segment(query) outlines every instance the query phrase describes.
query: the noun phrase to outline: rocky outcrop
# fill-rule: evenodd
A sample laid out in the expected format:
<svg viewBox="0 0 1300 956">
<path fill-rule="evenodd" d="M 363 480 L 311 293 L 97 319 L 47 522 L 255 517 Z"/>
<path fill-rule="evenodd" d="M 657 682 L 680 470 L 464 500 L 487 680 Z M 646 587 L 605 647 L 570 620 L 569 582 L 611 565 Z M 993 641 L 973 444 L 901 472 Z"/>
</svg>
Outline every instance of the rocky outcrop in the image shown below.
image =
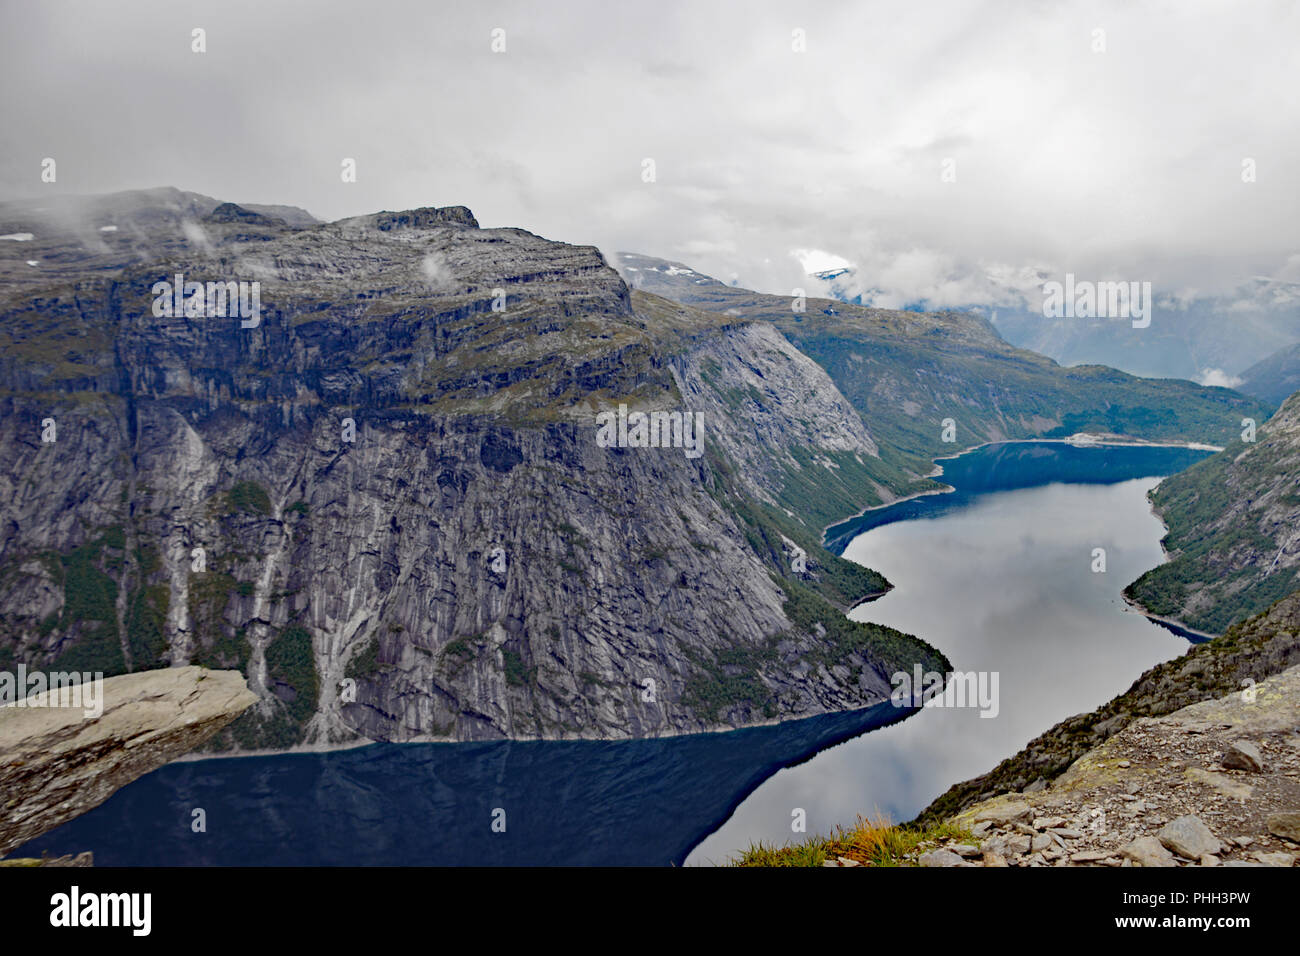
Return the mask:
<svg viewBox="0 0 1300 956">
<path fill-rule="evenodd" d="M 222 203 L 204 218 L 203 222 L 220 223 L 242 223 L 256 225 L 274 226 L 284 224 L 282 220 L 253 211 L 234 203 Z"/>
<path fill-rule="evenodd" d="M 0 856 L 101 803 L 124 785 L 196 748 L 256 702 L 239 673 L 188 666 L 106 678 L 102 685 L 102 714 L 88 716 L 85 707 L 58 706 L 51 690 L 0 708 Z"/>
<path fill-rule="evenodd" d="M 88 850 L 77 854 L 68 854 L 55 857 L 44 855 L 39 858 L 24 858 L 0 859 L 0 867 L 41 867 L 64 868 L 79 868 L 90 867 L 94 865 L 93 853 Z"/>
<path fill-rule="evenodd" d="M 1036 792 L 1002 796 L 971 805 L 948 822 L 956 828 L 968 828 L 979 844 L 982 865 L 1043 866 L 1292 866 L 1300 857 L 1300 832 L 1288 826 L 1300 806 L 1300 665 L 1224 697 L 1190 705 L 1164 717 L 1140 718 L 1073 763 L 1051 786 Z M 1244 767 L 1241 752 L 1251 755 Z"/>
</svg>

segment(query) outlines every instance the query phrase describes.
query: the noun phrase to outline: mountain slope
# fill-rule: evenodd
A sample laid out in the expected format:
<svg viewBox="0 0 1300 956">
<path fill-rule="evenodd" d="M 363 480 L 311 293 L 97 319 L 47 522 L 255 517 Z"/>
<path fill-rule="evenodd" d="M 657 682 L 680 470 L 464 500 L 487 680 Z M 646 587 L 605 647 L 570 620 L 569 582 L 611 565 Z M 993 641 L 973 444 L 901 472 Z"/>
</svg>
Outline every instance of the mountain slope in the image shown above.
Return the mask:
<svg viewBox="0 0 1300 956">
<path fill-rule="evenodd" d="M 1065 437 L 1077 432 L 1100 432 L 1134 439 L 1192 441 L 1223 445 L 1239 430 L 1241 417 L 1267 415 L 1265 404 L 1227 389 L 1205 388 L 1186 381 L 1144 379 L 1101 366 L 1063 368 L 1049 358 L 1008 345 L 989 322 L 968 313 L 925 313 L 871 309 L 824 299 L 808 299 L 804 313 L 792 312 L 792 298 L 760 294 L 726 285 L 678 263 L 625 253 L 618 262 L 632 285 L 694 306 L 740 318 L 770 321 L 805 354 L 822 366 L 872 429 L 889 459 L 896 448 L 906 466 L 925 473 L 933 456 L 986 441 L 1040 437 Z M 951 442 L 944 442 L 943 423 L 950 418 L 956 426 Z"/>
<path fill-rule="evenodd" d="M 1169 528 L 1163 542 L 1170 561 L 1144 574 L 1126 589 L 1126 595 L 1154 614 L 1179 620 L 1194 628 L 1214 632 L 1263 609 L 1282 596 L 1300 588 L 1300 392 L 1287 400 L 1272 418 L 1258 428 L 1255 442 L 1235 441 L 1221 452 L 1162 482 L 1150 495 L 1154 508 Z"/>
<path fill-rule="evenodd" d="M 889 474 L 873 437 L 828 377 L 769 325 L 732 320 L 629 290 L 595 249 L 552 242 L 517 229 L 482 230 L 463 206 L 388 212 L 317 225 L 174 191 L 96 199 L 95 208 L 129 209 L 134 229 L 93 235 L 25 207 L 0 207 L 0 221 L 34 234 L 42 265 L 22 274 L 26 252 L 0 245 L 2 275 L 24 275 L 0 287 L 0 438 L 10 453 L 0 467 L 0 665 L 120 672 L 191 663 L 242 670 L 259 703 L 219 738 L 225 750 L 382 740 L 645 736 L 718 729 L 870 705 L 887 696 L 893 671 L 947 665 L 927 644 L 886 628 L 849 623 L 839 609 L 887 586 L 882 578 L 818 548 L 823 513 L 809 502 L 826 489 L 849 501 L 848 475 Z M 701 455 L 685 447 L 603 447 L 596 417 L 620 407 L 703 416 Z M 259 282 L 259 315 L 166 314 L 155 288 L 179 273 L 188 282 Z"/>
<path fill-rule="evenodd" d="M 1300 390 L 1300 342 L 1272 354 L 1241 373 L 1242 381 L 1237 390 L 1278 407 L 1291 395 Z"/>
</svg>

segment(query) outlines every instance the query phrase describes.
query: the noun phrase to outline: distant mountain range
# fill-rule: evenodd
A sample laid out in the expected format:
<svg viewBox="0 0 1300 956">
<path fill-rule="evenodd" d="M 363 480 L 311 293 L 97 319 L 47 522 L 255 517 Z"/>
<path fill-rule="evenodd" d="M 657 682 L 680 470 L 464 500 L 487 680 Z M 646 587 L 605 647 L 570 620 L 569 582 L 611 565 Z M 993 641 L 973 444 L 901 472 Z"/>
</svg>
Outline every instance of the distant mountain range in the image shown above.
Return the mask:
<svg viewBox="0 0 1300 956">
<path fill-rule="evenodd" d="M 1187 296 L 1156 292 L 1151 326 L 1137 329 L 1125 318 L 1047 317 L 1033 291 L 1027 304 L 1011 306 L 973 302 L 957 310 L 987 316 L 1008 343 L 1046 355 L 1064 365 L 1100 364 L 1147 377 L 1187 379 L 1201 383 L 1234 386 L 1247 375 L 1245 370 L 1279 350 L 1300 344 L 1300 283 L 1259 278 L 1246 281 L 1235 296 Z M 867 305 L 884 294 L 851 264 L 831 269 L 809 270 L 810 292 L 854 304 Z M 908 305 L 909 309 L 926 310 L 924 301 Z"/>
<path fill-rule="evenodd" d="M 1178 308 L 1157 296 L 1150 327 L 1135 329 L 1127 319 L 1047 318 L 1035 311 L 997 310 L 996 326 L 1009 341 L 1053 357 L 1063 364 L 1101 363 L 1149 377 L 1178 377 L 1209 384 L 1236 385 L 1244 370 L 1279 349 L 1300 341 L 1300 310 L 1295 307 L 1272 309 L 1236 307 L 1233 303 L 1214 300 L 1197 300 Z"/>
<path fill-rule="evenodd" d="M 685 304 L 746 320 L 760 319 L 774 324 L 791 342 L 821 365 L 882 441 L 882 457 L 889 459 L 889 448 L 901 453 L 910 467 L 928 471 L 930 458 L 979 443 L 1014 438 L 1065 437 L 1080 431 L 1134 438 L 1225 443 L 1237 434 L 1242 416 L 1268 417 L 1268 405 L 1224 388 L 1207 388 L 1183 381 L 1146 379 L 1101 366 L 1063 367 L 1051 359 L 1006 342 L 992 323 L 970 312 L 921 312 L 874 309 L 825 298 L 796 303 L 791 297 L 763 294 L 725 284 L 681 263 L 633 253 L 619 253 L 618 266 L 630 284 Z M 945 443 L 942 422 L 948 418 L 955 424 L 955 438 Z"/>
</svg>

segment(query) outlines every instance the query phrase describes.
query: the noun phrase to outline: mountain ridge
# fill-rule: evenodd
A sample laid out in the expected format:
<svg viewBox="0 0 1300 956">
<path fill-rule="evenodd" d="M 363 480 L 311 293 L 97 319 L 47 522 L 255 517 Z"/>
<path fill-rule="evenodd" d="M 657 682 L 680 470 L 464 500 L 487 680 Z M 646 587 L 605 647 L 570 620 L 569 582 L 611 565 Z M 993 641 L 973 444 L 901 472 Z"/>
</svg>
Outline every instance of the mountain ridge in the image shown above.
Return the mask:
<svg viewBox="0 0 1300 956">
<path fill-rule="evenodd" d="M 827 299 L 775 296 L 730 286 L 681 264 L 623 252 L 619 261 L 632 285 L 695 307 L 728 315 L 771 322 L 799 349 L 821 365 L 903 467 L 922 476 L 930 471 L 933 458 L 989 441 L 1043 437 L 1065 437 L 1080 432 L 1225 445 L 1238 430 L 1242 416 L 1267 417 L 1267 404 L 1222 388 L 1211 388 L 1184 381 L 1144 379 L 1104 366 L 1063 367 L 1047 357 L 1008 344 L 992 323 L 982 316 L 958 312 L 925 313 L 867 308 Z M 945 434 L 947 419 L 954 427 Z"/>
</svg>

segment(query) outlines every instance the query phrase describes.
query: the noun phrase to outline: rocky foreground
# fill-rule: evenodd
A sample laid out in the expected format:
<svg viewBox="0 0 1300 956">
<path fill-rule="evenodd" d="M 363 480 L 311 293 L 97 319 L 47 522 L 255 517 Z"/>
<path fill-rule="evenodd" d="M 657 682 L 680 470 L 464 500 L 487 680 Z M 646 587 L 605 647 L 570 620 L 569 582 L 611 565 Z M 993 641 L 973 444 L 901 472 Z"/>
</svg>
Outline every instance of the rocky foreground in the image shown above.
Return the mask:
<svg viewBox="0 0 1300 956">
<path fill-rule="evenodd" d="M 194 749 L 237 717 L 256 701 L 239 672 L 206 670 L 195 665 L 119 676 L 102 681 L 103 712 L 90 719 L 80 707 L 47 707 L 48 694 L 32 695 L 20 706 L 13 704 L 0 708 L 0 856 L 100 804 L 124 785 Z M 61 863 L 65 865 L 88 865 L 85 854 Z"/>
<path fill-rule="evenodd" d="M 1164 717 L 1138 719 L 1081 758 L 1043 790 L 998 796 L 969 807 L 950 821 L 953 828 L 969 830 L 972 841 L 955 839 L 919 845 L 913 861 L 922 866 L 1294 866 L 1300 854 L 1300 665 L 1253 686 L 1215 700 L 1193 704 Z"/>
<path fill-rule="evenodd" d="M 1183 708 L 1251 687 L 1300 664 L 1300 592 L 1281 600 L 1266 611 L 1236 625 L 1212 641 L 1191 647 L 1186 654 L 1150 668 L 1124 693 L 1091 712 L 1071 717 L 1057 724 L 986 774 L 954 785 L 922 811 L 914 823 L 925 827 L 951 820 L 968 809 L 1001 794 L 1042 789 L 1081 758 L 1140 718 L 1165 717 Z"/>
</svg>

